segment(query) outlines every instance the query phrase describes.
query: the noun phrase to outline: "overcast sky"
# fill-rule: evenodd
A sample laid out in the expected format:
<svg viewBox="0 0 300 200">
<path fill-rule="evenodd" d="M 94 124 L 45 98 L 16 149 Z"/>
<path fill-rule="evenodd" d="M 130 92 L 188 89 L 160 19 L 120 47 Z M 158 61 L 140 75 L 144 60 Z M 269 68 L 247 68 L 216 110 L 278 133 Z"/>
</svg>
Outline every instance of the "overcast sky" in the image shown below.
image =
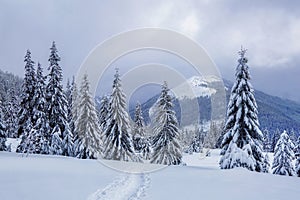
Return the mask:
<svg viewBox="0 0 300 200">
<path fill-rule="evenodd" d="M 230 80 L 234 80 L 234 72 L 237 62 L 237 52 L 243 44 L 248 50 L 248 55 L 253 84 L 255 88 L 274 95 L 295 100 L 300 102 L 300 94 L 299 90 L 300 80 L 300 1 L 273 1 L 253 0 L 249 1 L 229 0 L 193 0 L 129 1 L 83 1 L 65 0 L 61 1 L 19 0 L 0 0 L 0 69 L 12 72 L 23 77 L 24 69 L 23 58 L 27 49 L 31 49 L 35 62 L 39 61 L 46 69 L 51 43 L 55 39 L 58 48 L 65 77 L 70 77 L 75 74 L 88 53 L 97 45 L 111 36 L 127 30 L 145 27 L 156 27 L 172 29 L 184 34 L 195 40 L 205 48 L 220 70 L 223 77 Z"/>
</svg>

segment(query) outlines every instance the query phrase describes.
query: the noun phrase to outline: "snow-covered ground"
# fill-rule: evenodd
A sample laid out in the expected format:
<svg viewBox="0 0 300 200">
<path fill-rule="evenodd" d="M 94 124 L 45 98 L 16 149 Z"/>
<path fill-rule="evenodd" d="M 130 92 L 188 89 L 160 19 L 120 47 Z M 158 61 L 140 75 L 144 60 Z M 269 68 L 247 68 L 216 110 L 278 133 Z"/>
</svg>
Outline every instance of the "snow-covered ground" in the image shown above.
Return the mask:
<svg viewBox="0 0 300 200">
<path fill-rule="evenodd" d="M 3 200 L 69 200 L 129 199 L 133 200 L 138 199 L 154 200 L 159 199 L 225 199 L 262 200 L 269 199 L 273 200 L 290 199 L 298 199 L 300 192 L 300 178 L 257 173 L 243 169 L 221 170 L 218 168 L 219 150 L 213 150 L 210 157 L 206 157 L 202 154 L 184 155 L 184 161 L 188 166 L 172 166 L 147 174 L 129 174 L 116 171 L 103 165 L 99 161 L 91 160 L 82 160 L 57 156 L 51 156 L 33 155 L 23 156 L 20 154 L 5 152 L 0 152 L 0 199 Z M 127 163 L 127 165 L 136 165 L 133 163 Z"/>
</svg>

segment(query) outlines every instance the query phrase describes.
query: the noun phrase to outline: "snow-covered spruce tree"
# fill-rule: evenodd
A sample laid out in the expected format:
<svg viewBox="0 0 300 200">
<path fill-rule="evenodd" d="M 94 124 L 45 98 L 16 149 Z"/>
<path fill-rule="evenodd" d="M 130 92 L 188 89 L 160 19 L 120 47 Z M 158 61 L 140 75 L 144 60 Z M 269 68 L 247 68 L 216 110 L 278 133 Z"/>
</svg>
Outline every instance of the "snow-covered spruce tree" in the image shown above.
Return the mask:
<svg viewBox="0 0 300 200">
<path fill-rule="evenodd" d="M 104 131 L 106 128 L 107 119 L 109 111 L 108 108 L 109 110 L 109 99 L 107 95 L 103 96 L 100 103 L 99 116 L 99 122 L 101 130 Z"/>
<path fill-rule="evenodd" d="M 69 156 L 74 156 L 74 138 L 73 134 L 70 129 L 69 126 L 68 122 L 65 126 L 65 129 L 63 133 L 62 131 L 62 155 Z"/>
<path fill-rule="evenodd" d="M 126 97 L 122 90 L 120 76 L 117 68 L 114 77 L 112 91 L 109 104 L 109 112 L 107 118 L 106 128 L 104 131 L 104 138 L 105 136 L 104 145 L 104 158 L 106 159 L 126 161 L 138 161 L 139 159 L 134 153 L 134 147 L 133 149 L 131 130 L 130 123 L 130 119 L 128 114 L 126 110 Z"/>
<path fill-rule="evenodd" d="M 146 132 L 145 127 L 144 120 L 142 116 L 142 111 L 140 103 L 137 103 L 136 105 L 134 118 L 133 133 L 133 145 L 136 153 L 140 153 L 140 154 L 144 159 L 149 160 L 151 156 L 152 150 L 151 152 L 151 147 L 150 138 L 146 136 Z"/>
<path fill-rule="evenodd" d="M 24 61 L 25 63 L 25 76 L 23 81 L 22 90 L 21 96 L 20 109 L 18 113 L 18 117 L 19 121 L 18 126 L 18 135 L 22 138 L 24 135 L 24 131 L 22 131 L 26 128 L 26 124 L 28 120 L 31 120 L 33 109 L 33 104 L 34 90 L 36 79 L 35 71 L 34 67 L 34 63 L 31 58 L 31 54 L 30 50 L 27 50 Z"/>
<path fill-rule="evenodd" d="M 67 118 L 71 132 L 73 133 L 75 128 L 74 123 L 74 121 L 72 115 L 72 110 L 73 100 L 75 100 L 75 98 L 73 98 L 74 93 L 74 89 L 76 89 L 75 93 L 76 93 L 75 95 L 77 95 L 77 90 L 75 81 L 75 77 L 73 75 L 72 82 L 71 84 L 68 78 L 65 94 L 68 103 L 67 110 L 68 114 Z"/>
<path fill-rule="evenodd" d="M 66 156 L 70 155 L 69 149 L 72 149 L 73 144 L 72 140 L 73 136 L 70 130 L 67 118 L 68 114 L 68 109 L 67 111 L 68 103 L 65 94 L 63 91 L 62 80 L 63 79 L 62 70 L 59 64 L 60 58 L 57 53 L 55 42 L 53 42 L 50 53 L 49 62 L 50 63 L 49 68 L 50 72 L 48 76 L 49 80 L 46 89 L 47 95 L 46 93 L 47 105 L 47 112 L 49 120 L 50 130 L 51 135 L 52 135 L 59 130 L 62 143 L 62 155 L 66 155 Z M 61 151 L 51 151 L 57 153 Z M 52 142 L 51 145 L 52 147 Z"/>
<path fill-rule="evenodd" d="M 61 155 L 63 152 L 63 142 L 61 138 L 61 131 L 59 125 L 56 125 L 53 130 L 52 132 L 51 139 L 50 153 L 54 155 Z"/>
<path fill-rule="evenodd" d="M 269 173 L 270 165 L 269 157 L 267 153 L 266 152 L 263 162 L 262 172 L 265 173 Z"/>
<path fill-rule="evenodd" d="M 190 145 L 190 148 L 192 152 L 196 152 L 197 153 L 202 152 L 204 144 L 204 139 L 205 139 L 203 130 L 202 126 L 201 128 L 197 125 L 195 125 L 194 130 L 193 136 L 194 134 L 194 136 Z"/>
<path fill-rule="evenodd" d="M 7 137 L 14 138 L 18 137 L 18 132 L 17 134 L 18 125 L 17 127 L 18 121 L 18 113 L 19 107 L 18 98 L 15 91 L 15 88 L 10 88 L 8 91 L 8 100 L 7 102 L 5 112 L 6 110 L 5 119 L 4 119 L 6 126 L 6 131 Z"/>
<path fill-rule="evenodd" d="M 36 75 L 36 82 L 33 101 L 34 103 L 32 121 L 31 125 L 32 127 L 29 133 L 25 147 L 24 152 L 30 153 L 45 154 L 49 154 L 50 146 L 50 139 L 51 141 L 49 130 L 49 124 L 47 116 L 45 110 L 46 102 L 45 95 L 46 97 L 45 90 L 46 85 L 45 83 L 45 79 L 46 79 L 43 75 L 43 70 L 40 64 L 38 63 Z"/>
<path fill-rule="evenodd" d="M 34 67 L 34 63 L 31 58 L 31 51 L 27 50 L 24 61 L 25 63 L 25 76 L 23 81 L 22 88 L 20 107 L 18 114 L 18 134 L 22 140 L 17 148 L 17 152 L 24 152 L 24 148 L 28 143 L 27 138 L 28 138 L 32 122 L 33 110 L 34 101 L 33 101 L 36 82 L 36 76 Z"/>
<path fill-rule="evenodd" d="M 74 123 L 75 123 L 72 118 L 72 93 L 73 95 L 72 91 L 75 84 L 75 79 L 73 76 L 72 84 L 70 84 L 69 79 L 68 79 L 65 93 L 67 102 L 67 120 L 69 128 L 67 131 L 69 132 L 66 134 L 65 135 L 62 142 L 63 148 L 63 155 L 72 156 L 74 156 L 74 133 L 75 127 Z"/>
<path fill-rule="evenodd" d="M 292 163 L 292 161 L 294 157 L 294 153 L 293 151 L 294 145 L 285 130 L 281 135 L 275 147 L 273 164 L 272 165 L 272 173 L 274 174 L 291 176 L 295 175 L 295 172 Z"/>
<path fill-rule="evenodd" d="M 148 136 L 146 136 L 142 138 L 142 147 L 141 154 L 143 158 L 143 159 L 148 160 L 150 160 L 152 155 L 151 140 L 152 139 Z"/>
<path fill-rule="evenodd" d="M 271 139 L 271 143 L 270 148 L 271 148 L 271 152 L 274 152 L 275 148 L 276 145 L 278 140 L 279 140 L 281 133 L 279 129 L 277 128 L 275 132 L 273 134 Z"/>
<path fill-rule="evenodd" d="M 3 112 L 2 103 L 0 100 L 0 151 L 6 151 L 7 149 L 7 147 L 5 143 L 6 141 L 7 136 L 6 135 L 6 129 L 3 118 Z"/>
<path fill-rule="evenodd" d="M 205 137 L 204 142 L 204 147 L 209 148 L 216 148 L 216 144 L 219 137 L 219 135 L 221 131 L 219 130 L 217 122 L 213 121 L 211 121 L 210 126 L 210 127 L 209 131 Z"/>
<path fill-rule="evenodd" d="M 153 155 L 151 159 L 151 163 L 161 164 L 168 165 L 177 165 L 182 163 L 182 154 L 180 144 L 178 140 L 179 134 L 178 128 L 178 124 L 175 113 L 173 109 L 172 97 L 169 93 L 169 90 L 166 82 L 164 82 L 160 96 L 156 103 L 157 105 L 157 110 L 155 113 L 155 118 L 153 132 L 154 136 L 152 144 L 153 146 Z"/>
<path fill-rule="evenodd" d="M 75 130 L 75 122 L 77 121 L 79 112 L 78 106 L 79 96 L 77 86 L 75 80 L 74 81 L 72 84 L 72 103 L 71 107 L 72 117 L 71 121 L 70 128 L 73 134 L 73 142 L 74 140 L 73 149 L 73 156 L 75 156 L 79 154 L 80 153 L 79 150 L 80 139 L 78 134 Z"/>
<path fill-rule="evenodd" d="M 268 129 L 264 129 L 263 132 L 263 149 L 265 152 L 269 152 L 270 150 L 270 144 L 269 137 L 269 133 Z"/>
<path fill-rule="evenodd" d="M 22 151 L 19 152 L 30 154 L 34 152 L 35 146 L 33 140 L 34 142 L 34 138 L 35 140 L 34 134 L 31 133 L 32 127 L 32 120 L 31 122 L 28 118 L 26 125 L 26 126 L 23 131 L 24 131 L 24 138 L 23 136 L 20 145 L 19 144 L 18 148 L 22 148 Z"/>
<path fill-rule="evenodd" d="M 78 114 L 77 119 L 75 122 L 75 131 L 78 135 L 78 142 L 76 142 L 77 148 L 76 152 L 78 153 L 76 157 L 85 159 L 90 158 L 92 159 L 101 157 L 102 149 L 103 144 L 102 143 L 101 133 L 96 109 L 94 99 L 90 93 L 88 78 L 86 73 L 83 78 L 82 83 L 80 89 L 80 95 L 78 101 Z"/>
<path fill-rule="evenodd" d="M 143 137 L 145 137 L 144 121 L 142 116 L 142 112 L 140 103 L 137 103 L 136 105 L 134 118 L 133 135 L 133 142 L 134 148 L 137 153 L 139 153 L 142 151 L 143 143 Z"/>
<path fill-rule="evenodd" d="M 253 89 L 249 81 L 250 77 L 247 64 L 247 59 L 245 56 L 246 50 L 241 49 L 240 56 L 236 70 L 236 80 L 232 88 L 227 113 L 227 121 L 224 130 L 226 131 L 224 137 L 223 136 L 220 164 L 221 169 L 228 169 L 238 167 L 243 167 L 253 171 L 261 172 L 263 163 L 262 144 L 263 136 L 259 126 L 257 106 L 255 98 L 254 99 Z"/>
</svg>

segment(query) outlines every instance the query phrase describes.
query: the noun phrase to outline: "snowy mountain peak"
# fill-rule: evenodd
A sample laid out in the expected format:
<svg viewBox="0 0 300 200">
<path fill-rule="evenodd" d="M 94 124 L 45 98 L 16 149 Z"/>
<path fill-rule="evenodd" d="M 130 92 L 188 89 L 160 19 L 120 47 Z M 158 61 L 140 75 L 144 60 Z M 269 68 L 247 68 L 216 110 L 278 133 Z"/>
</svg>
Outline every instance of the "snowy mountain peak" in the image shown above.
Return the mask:
<svg viewBox="0 0 300 200">
<path fill-rule="evenodd" d="M 209 75 L 211 76 L 194 76 L 188 79 L 187 81 L 190 85 L 195 87 L 200 86 L 206 86 L 210 83 L 217 82 L 221 81 L 221 79 L 215 76 Z"/>
<path fill-rule="evenodd" d="M 216 89 L 212 87 L 212 83 L 221 81 L 221 79 L 217 77 L 213 76 L 193 76 L 185 81 L 185 82 L 176 87 L 172 89 L 178 99 L 182 99 L 186 98 L 190 99 L 198 97 L 209 97 L 214 94 L 216 93 Z"/>
</svg>

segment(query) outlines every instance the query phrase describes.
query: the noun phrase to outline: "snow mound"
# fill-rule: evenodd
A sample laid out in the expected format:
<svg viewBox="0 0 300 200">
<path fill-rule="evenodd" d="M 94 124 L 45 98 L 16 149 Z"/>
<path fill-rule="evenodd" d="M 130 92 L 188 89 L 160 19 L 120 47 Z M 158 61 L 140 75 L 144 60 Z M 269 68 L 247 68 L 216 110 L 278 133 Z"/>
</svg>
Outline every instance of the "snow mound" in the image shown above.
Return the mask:
<svg viewBox="0 0 300 200">
<path fill-rule="evenodd" d="M 16 152 L 16 150 L 19 145 L 21 141 L 21 139 L 19 138 L 7 138 L 6 145 L 8 147 L 10 147 L 11 152 Z"/>
</svg>

